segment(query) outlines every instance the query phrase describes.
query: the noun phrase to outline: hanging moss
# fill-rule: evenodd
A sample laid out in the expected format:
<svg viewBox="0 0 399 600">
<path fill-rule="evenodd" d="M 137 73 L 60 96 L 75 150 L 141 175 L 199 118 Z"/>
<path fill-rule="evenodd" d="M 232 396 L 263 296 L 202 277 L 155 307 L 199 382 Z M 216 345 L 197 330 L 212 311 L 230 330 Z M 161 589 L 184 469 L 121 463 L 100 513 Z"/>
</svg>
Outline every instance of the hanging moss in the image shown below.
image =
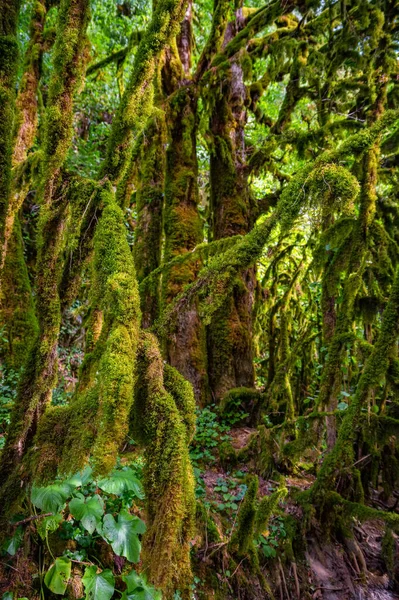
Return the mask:
<svg viewBox="0 0 399 600">
<path fill-rule="evenodd" d="M 203 304 L 205 317 L 209 322 L 212 315 L 220 306 L 226 296 L 232 290 L 232 281 L 237 273 L 247 268 L 257 260 L 269 238 L 270 233 L 279 225 L 282 232 L 289 232 L 300 212 L 306 208 L 306 202 L 312 198 L 306 194 L 308 178 L 314 168 L 344 160 L 349 160 L 353 155 L 358 156 L 369 149 L 382 132 L 389 128 L 397 127 L 399 114 L 395 111 L 386 111 L 382 117 L 371 127 L 350 137 L 339 146 L 336 150 L 324 152 L 316 161 L 302 168 L 284 189 L 277 205 L 271 216 L 260 220 L 250 232 L 231 248 L 213 258 L 200 272 L 195 282 L 186 288 L 166 311 L 163 316 L 163 323 L 167 323 L 172 319 L 175 312 L 192 297 L 201 291 L 203 295 L 208 295 L 208 300 Z"/>
<path fill-rule="evenodd" d="M 150 334 L 143 334 L 139 349 L 137 383 L 133 413 L 133 436 L 144 446 L 146 462 L 145 475 L 145 487 L 147 502 L 148 529 L 143 543 L 143 558 L 145 567 L 153 584 L 163 590 L 166 598 L 172 598 L 175 589 L 179 589 L 183 598 L 190 598 L 191 572 L 189 554 L 189 543 L 193 533 L 193 521 L 195 513 L 194 479 L 188 453 L 187 416 L 181 414 L 172 395 L 166 391 L 163 381 L 163 365 L 155 338 Z M 194 418 L 192 412 L 190 422 Z"/>
<path fill-rule="evenodd" d="M 315 500 L 323 496 L 326 490 L 331 489 L 334 485 L 339 472 L 353 462 L 353 444 L 359 423 L 359 418 L 362 409 L 367 401 L 370 392 L 381 380 L 385 376 L 389 363 L 389 358 L 396 343 L 399 311 L 399 274 L 397 272 L 389 301 L 383 315 L 381 330 L 372 352 L 367 361 L 353 397 L 340 428 L 336 445 L 324 461 L 312 490 L 312 496 Z"/>
</svg>

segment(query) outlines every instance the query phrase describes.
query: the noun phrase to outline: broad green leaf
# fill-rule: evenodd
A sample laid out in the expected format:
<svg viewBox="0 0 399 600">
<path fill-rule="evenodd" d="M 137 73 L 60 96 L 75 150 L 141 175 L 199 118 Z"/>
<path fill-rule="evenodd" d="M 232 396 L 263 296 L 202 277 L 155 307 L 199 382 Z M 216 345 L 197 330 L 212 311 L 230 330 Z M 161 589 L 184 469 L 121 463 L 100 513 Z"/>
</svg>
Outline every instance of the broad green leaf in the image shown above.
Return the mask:
<svg viewBox="0 0 399 600">
<path fill-rule="evenodd" d="M 88 464 L 83 470 L 78 472 L 68 479 L 66 483 L 71 485 L 75 487 L 81 487 L 82 485 L 86 485 L 92 478 L 92 469 Z"/>
<path fill-rule="evenodd" d="M 137 563 L 140 557 L 141 545 L 138 535 L 144 533 L 145 529 L 145 525 L 143 521 L 137 517 L 129 514 L 126 510 L 122 510 L 118 516 L 117 522 L 111 514 L 106 514 L 103 521 L 103 535 L 109 540 L 114 551 L 117 555 L 126 557 L 131 562 Z"/>
<path fill-rule="evenodd" d="M 62 509 L 66 501 L 73 491 L 73 486 L 65 482 L 64 483 L 54 484 L 44 487 L 39 487 L 33 486 L 31 492 L 31 502 L 38 508 L 45 511 L 56 513 L 61 509 Z"/>
<path fill-rule="evenodd" d="M 37 522 L 36 526 L 39 534 L 42 540 L 45 539 L 48 531 L 53 532 L 57 530 L 60 524 L 63 519 L 62 513 L 57 513 L 56 515 L 52 515 L 45 517 Z"/>
<path fill-rule="evenodd" d="M 127 586 L 127 589 L 122 596 L 122 600 L 162 600 L 162 595 L 161 591 L 157 590 L 147 582 L 144 575 L 140 575 L 133 570 L 129 574 L 122 577 Z"/>
<path fill-rule="evenodd" d="M 97 484 L 99 488 L 109 494 L 120 495 L 127 491 L 132 491 L 135 495 L 137 497 L 141 499 L 144 497 L 143 489 L 141 483 L 134 473 L 132 469 L 128 468 L 121 471 L 115 469 L 108 477 L 100 479 Z"/>
<path fill-rule="evenodd" d="M 6 552 L 12 556 L 14 556 L 21 544 L 23 537 L 23 526 L 18 526 L 12 537 L 6 541 L 3 547 Z"/>
<path fill-rule="evenodd" d="M 47 572 L 45 576 L 44 581 L 46 585 L 53 593 L 63 595 L 66 589 L 71 572 L 71 559 L 64 557 L 58 557 Z"/>
<path fill-rule="evenodd" d="M 5 592 L 2 596 L 2 600 L 13 600 L 13 593 L 11 592 Z"/>
<path fill-rule="evenodd" d="M 114 576 L 111 570 L 107 569 L 97 574 L 97 566 L 90 566 L 86 567 L 84 575 L 82 579 L 85 589 L 85 596 L 86 600 L 109 600 L 112 598 L 114 591 L 114 587 L 115 581 Z"/>
<path fill-rule="evenodd" d="M 73 517 L 81 522 L 84 528 L 91 534 L 92 534 L 101 521 L 101 518 L 104 513 L 104 505 L 100 496 L 96 495 L 92 497 L 85 498 L 81 495 L 73 499 L 69 503 L 69 510 Z"/>
</svg>

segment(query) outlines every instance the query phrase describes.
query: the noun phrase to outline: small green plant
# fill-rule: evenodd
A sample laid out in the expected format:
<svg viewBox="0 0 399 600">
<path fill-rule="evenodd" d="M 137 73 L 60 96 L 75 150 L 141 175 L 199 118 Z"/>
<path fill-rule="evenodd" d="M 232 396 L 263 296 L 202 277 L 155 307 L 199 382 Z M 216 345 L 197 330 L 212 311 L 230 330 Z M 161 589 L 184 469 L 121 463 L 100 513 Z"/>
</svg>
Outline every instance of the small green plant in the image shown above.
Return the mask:
<svg viewBox="0 0 399 600">
<path fill-rule="evenodd" d="M 245 484 L 240 484 L 235 480 L 231 478 L 225 478 L 221 477 L 217 480 L 217 484 L 214 488 L 214 492 L 217 492 L 219 500 L 215 507 L 220 511 L 225 511 L 230 512 L 238 510 L 239 503 L 244 497 L 247 487 Z"/>
<path fill-rule="evenodd" d="M 5 443 L 5 436 L 7 428 L 10 422 L 11 411 L 16 395 L 18 382 L 20 373 L 14 369 L 10 368 L 8 369 L 0 365 L 0 450 L 2 449 Z"/>
<path fill-rule="evenodd" d="M 229 427 L 226 423 L 220 422 L 218 415 L 214 409 L 214 405 L 209 406 L 201 410 L 197 409 L 197 414 L 196 433 L 191 446 L 190 457 L 195 467 L 199 462 L 210 463 L 215 462 L 215 456 L 214 451 L 220 442 L 231 439 L 227 433 Z"/>
<path fill-rule="evenodd" d="M 255 542 L 266 558 L 274 558 L 277 554 L 277 549 L 279 545 L 279 541 L 287 536 L 287 534 L 282 517 L 277 516 L 273 518 L 267 530 L 259 535 L 255 541 Z"/>
</svg>

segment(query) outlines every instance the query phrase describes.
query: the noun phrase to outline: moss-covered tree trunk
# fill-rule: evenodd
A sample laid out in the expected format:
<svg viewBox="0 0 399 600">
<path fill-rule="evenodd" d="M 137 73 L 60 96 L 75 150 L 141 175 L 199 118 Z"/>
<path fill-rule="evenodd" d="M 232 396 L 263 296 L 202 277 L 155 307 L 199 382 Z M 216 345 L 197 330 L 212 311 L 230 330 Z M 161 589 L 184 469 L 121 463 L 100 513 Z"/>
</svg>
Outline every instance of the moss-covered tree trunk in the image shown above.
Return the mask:
<svg viewBox="0 0 399 600">
<path fill-rule="evenodd" d="M 0 241 L 3 245 L 6 209 L 11 190 L 11 167 L 13 147 L 12 143 L 15 112 L 15 89 L 19 55 L 17 37 L 17 26 L 20 4 L 20 0 L 6 0 L 1 4 L 0 27 L 0 237 Z"/>
<path fill-rule="evenodd" d="M 16 191 L 15 186 L 11 185 L 6 203 L 2 244 L 0 255 L 0 325 L 3 329 L 3 339 L 7 340 L 2 349 L 5 364 L 19 370 L 25 361 L 30 347 L 37 334 L 37 322 L 30 282 L 24 256 L 21 227 L 17 214 L 28 190 L 26 185 Z M 37 98 L 42 52 L 42 35 L 46 12 L 44 3 L 37 1 L 33 7 L 30 28 L 30 41 L 25 55 L 24 70 L 16 102 L 16 117 L 14 125 L 16 136 L 13 154 L 13 163 L 15 167 L 25 160 L 28 152 L 35 140 L 38 116 L 37 111 L 38 105 Z"/>
<path fill-rule="evenodd" d="M 44 175 L 42 184 L 39 229 L 39 246 L 37 262 L 37 309 L 39 324 L 39 334 L 32 348 L 20 383 L 9 434 L 1 459 L 3 479 L 0 495 L 3 506 L 9 508 L 12 501 L 24 491 L 20 483 L 29 481 L 29 474 L 21 472 L 18 467 L 30 446 L 41 416 L 50 400 L 57 374 L 57 345 L 61 319 L 60 302 L 58 288 L 67 212 L 62 167 L 72 138 L 73 97 L 80 85 L 85 66 L 86 29 L 88 20 L 89 8 L 88 0 L 63 0 L 60 7 L 56 45 L 54 50 L 53 71 L 50 83 L 46 115 L 44 149 Z"/>
<path fill-rule="evenodd" d="M 168 115 L 169 135 L 165 189 L 165 252 L 164 259 L 166 263 L 175 258 L 193 250 L 197 245 L 203 241 L 202 224 L 198 209 L 198 172 L 196 150 L 196 106 L 197 102 L 195 90 L 186 85 L 176 92 L 170 102 Z M 207 394 L 207 381 L 205 332 L 199 316 L 197 297 L 177 315 L 165 342 L 167 361 L 192 383 L 198 400 L 205 401 Z M 184 286 L 193 282 L 201 266 L 201 260 L 197 259 L 174 264 L 165 270 L 163 277 L 163 300 L 166 306 L 183 290 Z"/>
<path fill-rule="evenodd" d="M 188 80 L 191 63 L 192 41 L 192 7 L 190 1 L 177 38 L 176 49 L 172 46 L 167 53 L 164 74 L 169 80 L 165 87 L 170 94 L 167 108 L 168 144 L 166 155 L 165 201 L 165 213 L 164 224 L 165 240 L 164 263 L 168 262 L 191 251 L 203 241 L 202 221 L 198 209 L 199 198 L 198 189 L 198 169 L 196 148 L 197 140 L 197 92 L 195 86 Z M 190 381 L 193 386 L 197 400 L 204 403 L 208 396 L 207 381 L 205 330 L 199 315 L 198 298 L 194 298 L 176 317 L 165 340 L 165 351 L 168 362 Z M 202 262 L 199 258 L 173 264 L 165 269 L 163 275 L 162 288 L 163 304 L 168 306 L 187 284 L 194 282 Z"/>
<path fill-rule="evenodd" d="M 136 197 L 137 224 L 135 230 L 134 256 L 138 280 L 139 284 L 161 265 L 163 229 L 164 182 L 165 176 L 165 150 L 166 138 L 165 123 L 161 117 L 156 117 L 149 122 L 139 139 L 139 151 L 136 168 L 137 172 Z M 145 281 L 141 293 L 142 323 L 143 329 L 151 326 L 159 315 L 160 305 L 160 290 L 159 275 Z"/>
<path fill-rule="evenodd" d="M 246 88 L 244 84 L 243 71 L 239 59 L 232 59 L 229 70 L 223 73 L 223 80 L 218 79 L 216 86 L 212 89 L 214 103 L 210 123 L 212 142 L 210 163 L 211 202 L 210 202 L 212 238 L 216 240 L 238 234 L 246 234 L 251 228 L 251 211 L 246 166 L 246 153 L 244 135 L 244 128 L 246 121 Z M 254 387 L 254 380 L 252 330 L 254 295 L 256 280 L 254 268 L 249 268 L 236 278 L 233 291 L 213 316 L 207 332 L 208 362 L 209 382 L 213 397 L 218 399 L 229 389 L 237 387 Z M 229 24 L 226 31 L 225 44 L 231 39 L 240 23 L 242 11 L 238 11 L 236 22 Z"/>
</svg>

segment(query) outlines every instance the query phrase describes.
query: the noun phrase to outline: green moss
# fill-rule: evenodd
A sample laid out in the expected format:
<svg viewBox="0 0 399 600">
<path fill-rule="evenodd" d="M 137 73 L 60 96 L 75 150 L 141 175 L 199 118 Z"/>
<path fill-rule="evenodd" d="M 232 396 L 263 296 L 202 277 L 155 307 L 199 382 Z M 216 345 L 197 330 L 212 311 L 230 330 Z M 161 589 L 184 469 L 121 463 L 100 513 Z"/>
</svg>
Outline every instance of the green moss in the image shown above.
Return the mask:
<svg viewBox="0 0 399 600">
<path fill-rule="evenodd" d="M 389 301 L 383 315 L 380 334 L 366 363 L 350 405 L 340 428 L 337 442 L 331 453 L 326 457 L 320 470 L 316 481 L 312 489 L 313 498 L 322 497 L 325 491 L 332 488 L 340 471 L 353 463 L 353 444 L 359 425 L 359 421 L 362 409 L 366 404 L 369 393 L 384 377 L 389 365 L 389 360 L 396 343 L 399 313 L 399 271 L 395 277 Z"/>
<path fill-rule="evenodd" d="M 144 482 L 147 500 L 147 511 L 149 526 L 143 545 L 144 564 L 154 585 L 164 591 L 166 598 L 172 598 L 174 589 L 179 589 L 183 597 L 188 599 L 191 580 L 191 572 L 189 554 L 189 543 L 193 533 L 193 521 L 195 513 L 194 479 L 188 453 L 188 440 L 186 422 L 192 423 L 193 413 L 189 419 L 187 413 L 187 400 L 184 421 L 173 397 L 164 387 L 162 361 L 155 338 L 150 334 L 144 333 L 139 347 L 137 381 L 133 414 L 133 436 L 144 446 L 146 462 Z"/>
<path fill-rule="evenodd" d="M 0 153 L 0 224 L 1 244 L 3 240 L 6 209 L 11 189 L 11 165 L 14 115 L 15 107 L 15 88 L 19 55 L 17 37 L 17 29 L 18 17 L 21 1 L 4 4 L 0 30 Z"/>
<path fill-rule="evenodd" d="M 264 496 L 260 502 L 257 510 L 254 529 L 255 535 L 259 535 L 260 534 L 267 529 L 268 524 L 280 501 L 287 495 L 288 491 L 285 486 L 280 486 L 280 488 L 269 496 Z"/>
<path fill-rule="evenodd" d="M 168 131 L 168 146 L 166 154 L 164 229 L 165 239 L 164 258 L 165 266 L 162 279 L 162 306 L 166 306 L 189 284 L 193 283 L 202 265 L 200 259 L 178 262 L 172 259 L 190 252 L 203 241 L 203 225 L 198 209 L 198 170 L 196 150 L 197 122 L 197 95 L 189 85 L 175 91 L 170 101 L 167 115 Z M 207 365 L 205 331 L 199 316 L 198 299 L 194 299 L 193 303 L 185 311 L 178 314 L 171 325 L 164 342 L 165 355 L 169 363 L 176 368 L 192 383 L 197 400 L 203 404 L 208 397 L 207 380 Z"/>
<path fill-rule="evenodd" d="M 174 368 L 167 364 L 164 364 L 164 370 L 163 374 L 164 380 L 164 387 L 173 397 L 187 431 L 187 443 L 190 443 L 195 433 L 196 418 L 195 409 L 196 408 L 192 385 Z"/>
<path fill-rule="evenodd" d="M 257 476 L 250 476 L 248 483 L 247 491 L 238 514 L 236 528 L 231 538 L 229 546 L 232 552 L 237 553 L 239 557 L 247 554 L 253 542 L 254 531 L 257 512 L 257 495 L 259 483 Z"/>
<path fill-rule="evenodd" d="M 161 0 L 156 4 L 152 19 L 138 47 L 131 76 L 114 120 L 108 145 L 107 154 L 102 170 L 102 175 L 108 175 L 111 180 L 115 182 L 120 180 L 127 165 L 131 146 L 132 132 L 135 128 L 140 129 L 142 125 L 151 114 L 153 109 L 153 83 L 157 67 L 157 61 L 161 52 L 177 31 L 182 19 L 185 6 L 183 0 Z"/>
<path fill-rule="evenodd" d="M 396 561 L 395 556 L 396 544 L 395 539 L 393 535 L 392 530 L 389 526 L 386 526 L 381 546 L 381 557 L 384 562 L 388 574 L 392 577 L 394 573 L 395 563 Z"/>
<path fill-rule="evenodd" d="M 20 224 L 18 219 L 14 224 L 13 233 L 8 245 L 8 250 L 2 274 L 3 283 L 0 290 L 0 325 L 3 329 L 3 341 L 1 345 L 2 361 L 10 367 L 19 370 L 25 362 L 29 352 L 38 332 L 38 326 L 30 282 L 23 252 L 23 243 Z"/>
<path fill-rule="evenodd" d="M 161 262 L 164 193 L 165 164 L 164 157 L 164 149 L 166 142 L 166 134 L 164 120 L 160 117 L 151 119 L 138 141 L 137 156 L 135 162 L 136 180 L 136 194 L 137 225 L 135 232 L 134 256 L 138 280 L 140 284 L 148 275 L 160 266 Z M 160 306 L 160 299 L 159 278 L 154 277 L 141 287 L 141 302 L 143 317 L 143 327 L 147 328 L 152 325 L 158 316 Z"/>
<path fill-rule="evenodd" d="M 28 150 L 32 147 L 36 136 L 38 121 L 38 102 L 37 98 L 40 75 L 41 62 L 43 51 L 43 31 L 46 15 L 46 8 L 44 0 L 36 0 L 33 4 L 29 36 L 29 43 L 24 60 L 24 72 L 20 83 L 16 105 L 16 117 L 14 127 L 16 137 L 15 141 L 13 157 L 14 164 L 17 164 L 26 159 Z"/>
</svg>

